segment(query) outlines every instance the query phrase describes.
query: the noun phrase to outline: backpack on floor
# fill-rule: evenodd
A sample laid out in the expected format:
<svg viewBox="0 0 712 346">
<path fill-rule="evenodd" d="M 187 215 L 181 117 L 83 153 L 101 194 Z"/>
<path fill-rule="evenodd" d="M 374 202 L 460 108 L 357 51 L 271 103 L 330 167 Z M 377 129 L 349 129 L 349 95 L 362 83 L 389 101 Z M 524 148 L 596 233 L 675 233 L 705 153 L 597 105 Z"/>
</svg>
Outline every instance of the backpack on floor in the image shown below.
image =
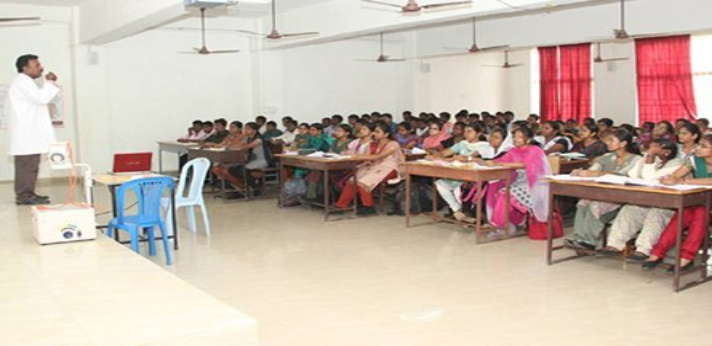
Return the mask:
<svg viewBox="0 0 712 346">
<path fill-rule="evenodd" d="M 530 239 L 535 240 L 548 240 L 548 222 L 539 222 L 533 215 L 529 214 L 528 221 L 528 235 Z M 558 210 L 554 210 L 553 215 L 553 237 L 554 239 L 562 237 L 564 233 L 563 230 L 563 218 L 561 214 Z"/>
</svg>

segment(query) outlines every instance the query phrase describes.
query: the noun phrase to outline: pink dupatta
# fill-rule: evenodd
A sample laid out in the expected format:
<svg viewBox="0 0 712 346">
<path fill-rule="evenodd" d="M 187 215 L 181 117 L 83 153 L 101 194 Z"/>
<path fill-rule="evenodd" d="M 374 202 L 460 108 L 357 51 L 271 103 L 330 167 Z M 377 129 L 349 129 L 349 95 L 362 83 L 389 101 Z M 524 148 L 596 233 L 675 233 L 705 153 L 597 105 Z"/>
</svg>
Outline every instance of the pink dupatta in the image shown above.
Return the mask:
<svg viewBox="0 0 712 346">
<path fill-rule="evenodd" d="M 515 147 L 511 149 L 501 158 L 494 160 L 496 162 L 508 163 L 521 162 L 526 164 L 525 170 L 532 199 L 532 211 L 537 220 L 541 222 L 547 222 L 549 208 L 548 201 L 549 187 L 548 183 L 542 181 L 544 177 L 551 174 L 551 170 L 548 159 L 544 151 L 537 146 L 529 145 L 525 147 Z M 497 197 L 496 193 L 505 187 L 503 180 L 491 183 L 487 192 L 487 203 L 488 209 L 494 207 Z M 515 172 L 513 178 L 514 179 L 518 173 Z"/>
<path fill-rule="evenodd" d="M 438 147 L 441 143 L 441 142 L 450 138 L 451 136 L 448 132 L 443 130 L 436 136 L 430 136 L 426 137 L 423 141 L 423 149 L 430 149 Z"/>
</svg>

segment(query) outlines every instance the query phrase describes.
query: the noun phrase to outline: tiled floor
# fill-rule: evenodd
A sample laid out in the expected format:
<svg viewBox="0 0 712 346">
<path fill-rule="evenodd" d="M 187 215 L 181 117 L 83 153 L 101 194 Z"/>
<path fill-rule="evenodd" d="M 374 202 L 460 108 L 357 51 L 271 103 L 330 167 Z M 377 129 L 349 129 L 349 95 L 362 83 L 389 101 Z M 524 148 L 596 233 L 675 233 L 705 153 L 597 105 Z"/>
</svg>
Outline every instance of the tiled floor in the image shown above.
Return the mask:
<svg viewBox="0 0 712 346">
<path fill-rule="evenodd" d="M 382 216 L 325 223 L 321 213 L 303 208 L 277 209 L 275 199 L 225 204 L 209 199 L 213 236 L 209 238 L 183 230 L 181 248 L 176 254 L 175 266 L 167 269 L 188 282 L 257 320 L 261 345 L 271 346 L 320 345 L 336 346 L 463 345 L 671 345 L 711 345 L 712 283 L 680 293 L 671 292 L 671 278 L 662 272 L 644 273 L 636 266 L 606 259 L 588 258 L 551 266 L 545 265 L 545 243 L 522 238 L 476 246 L 472 232 L 449 225 L 427 226 L 405 229 L 403 218 Z M 10 186 L 2 185 L 3 199 L 0 210 L 8 225 L 0 234 L 1 241 L 30 242 L 27 213 L 11 204 Z M 42 304 L 28 293 L 27 306 Z M 107 195 L 99 195 L 99 202 L 108 205 Z M 163 257 L 158 257 L 154 262 L 164 267 Z"/>
</svg>

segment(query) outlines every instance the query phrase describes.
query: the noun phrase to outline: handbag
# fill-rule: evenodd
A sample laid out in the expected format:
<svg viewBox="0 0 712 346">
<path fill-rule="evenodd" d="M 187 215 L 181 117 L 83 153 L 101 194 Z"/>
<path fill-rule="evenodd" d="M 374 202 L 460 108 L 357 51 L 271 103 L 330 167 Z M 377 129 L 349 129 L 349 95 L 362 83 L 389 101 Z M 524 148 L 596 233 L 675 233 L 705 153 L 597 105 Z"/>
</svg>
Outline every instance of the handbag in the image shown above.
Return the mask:
<svg viewBox="0 0 712 346">
<path fill-rule="evenodd" d="M 539 221 L 534 217 L 530 214 L 528 218 L 528 235 L 530 239 L 535 240 L 548 240 L 548 223 Z M 564 233 L 563 228 L 563 218 L 561 214 L 558 210 L 554 210 L 552 219 L 554 223 L 553 228 L 553 237 L 554 239 L 562 237 Z"/>
</svg>

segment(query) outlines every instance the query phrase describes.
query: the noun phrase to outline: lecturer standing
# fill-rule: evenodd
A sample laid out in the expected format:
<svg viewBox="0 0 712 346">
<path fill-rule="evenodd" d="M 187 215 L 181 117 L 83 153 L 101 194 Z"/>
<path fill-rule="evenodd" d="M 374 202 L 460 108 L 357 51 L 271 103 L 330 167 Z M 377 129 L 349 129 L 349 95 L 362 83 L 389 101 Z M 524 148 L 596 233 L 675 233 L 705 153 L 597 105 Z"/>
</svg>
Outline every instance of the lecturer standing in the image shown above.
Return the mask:
<svg viewBox="0 0 712 346">
<path fill-rule="evenodd" d="M 54 83 L 58 79 L 54 73 L 50 73 L 42 80 L 44 69 L 35 55 L 24 55 L 17 58 L 16 65 L 18 74 L 11 83 L 8 89 L 5 102 L 5 114 L 9 131 L 9 155 L 14 156 L 15 168 L 15 181 L 14 185 L 17 205 L 34 205 L 50 203 L 49 198 L 35 193 L 41 155 L 48 153 L 51 143 L 55 141 L 54 131 L 49 111 L 48 104 L 56 97 L 60 90 Z"/>
</svg>

